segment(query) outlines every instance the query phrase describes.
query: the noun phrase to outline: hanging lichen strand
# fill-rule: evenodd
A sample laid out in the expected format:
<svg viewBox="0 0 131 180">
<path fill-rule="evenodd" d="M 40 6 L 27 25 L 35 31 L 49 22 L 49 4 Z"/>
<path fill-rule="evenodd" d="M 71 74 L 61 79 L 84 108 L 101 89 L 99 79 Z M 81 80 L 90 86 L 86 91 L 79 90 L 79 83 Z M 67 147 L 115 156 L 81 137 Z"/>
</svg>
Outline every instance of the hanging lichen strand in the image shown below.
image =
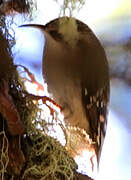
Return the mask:
<svg viewBox="0 0 131 180">
<path fill-rule="evenodd" d="M 73 16 L 73 12 L 76 10 L 78 13 L 79 11 L 83 6 L 85 4 L 85 0 L 62 0 L 64 1 L 60 0 L 53 0 L 60 4 L 61 8 L 60 9 L 60 15 L 63 16 Z M 62 1 L 62 5 L 61 3 Z"/>
</svg>

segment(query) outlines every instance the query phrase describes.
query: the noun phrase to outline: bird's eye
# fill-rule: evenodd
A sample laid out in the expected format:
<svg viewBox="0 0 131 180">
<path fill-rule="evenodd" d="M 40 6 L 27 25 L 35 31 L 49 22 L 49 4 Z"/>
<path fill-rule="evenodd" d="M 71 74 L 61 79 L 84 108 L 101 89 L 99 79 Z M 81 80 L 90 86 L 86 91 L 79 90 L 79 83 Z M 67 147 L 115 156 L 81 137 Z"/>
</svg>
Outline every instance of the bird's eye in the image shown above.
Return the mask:
<svg viewBox="0 0 131 180">
<path fill-rule="evenodd" d="M 57 32 L 59 31 L 54 30 L 50 30 L 49 33 L 53 38 L 57 40 L 61 40 L 62 38 L 61 34 L 59 33 Z"/>
</svg>

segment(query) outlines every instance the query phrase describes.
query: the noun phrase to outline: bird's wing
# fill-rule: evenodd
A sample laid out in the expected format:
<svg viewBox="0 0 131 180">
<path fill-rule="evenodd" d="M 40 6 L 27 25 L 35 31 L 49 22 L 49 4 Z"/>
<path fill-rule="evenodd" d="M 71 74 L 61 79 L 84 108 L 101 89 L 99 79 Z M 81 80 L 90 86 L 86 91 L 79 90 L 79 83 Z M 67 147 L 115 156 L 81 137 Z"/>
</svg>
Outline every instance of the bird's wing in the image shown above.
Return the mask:
<svg viewBox="0 0 131 180">
<path fill-rule="evenodd" d="M 106 131 L 107 119 L 107 115 L 109 99 L 110 90 L 109 87 L 109 73 L 108 62 L 106 57 L 105 52 L 98 39 L 97 38 L 87 25 L 78 21 L 78 30 L 80 30 L 82 41 L 80 42 L 81 50 L 81 51 L 83 55 L 82 63 L 85 65 L 82 65 L 81 72 L 81 76 L 82 96 L 82 100 L 90 126 L 90 136 L 92 139 L 96 144 L 96 149 L 98 160 L 99 160 L 102 147 Z"/>
</svg>

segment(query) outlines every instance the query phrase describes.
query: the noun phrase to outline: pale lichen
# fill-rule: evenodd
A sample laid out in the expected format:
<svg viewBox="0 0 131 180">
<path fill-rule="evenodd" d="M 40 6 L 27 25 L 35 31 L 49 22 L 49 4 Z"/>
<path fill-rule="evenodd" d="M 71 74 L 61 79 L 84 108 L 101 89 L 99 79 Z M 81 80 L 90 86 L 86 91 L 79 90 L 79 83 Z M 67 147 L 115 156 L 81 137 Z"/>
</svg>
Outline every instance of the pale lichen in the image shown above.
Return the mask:
<svg viewBox="0 0 131 180">
<path fill-rule="evenodd" d="M 58 0 L 53 0 L 55 1 L 60 4 L 61 4 L 60 13 L 61 16 L 73 16 L 74 11 L 75 11 L 79 12 L 82 7 L 84 6 L 85 2 L 85 0 L 62 0 L 64 1 Z M 62 1 L 62 5 L 61 3 Z"/>
</svg>

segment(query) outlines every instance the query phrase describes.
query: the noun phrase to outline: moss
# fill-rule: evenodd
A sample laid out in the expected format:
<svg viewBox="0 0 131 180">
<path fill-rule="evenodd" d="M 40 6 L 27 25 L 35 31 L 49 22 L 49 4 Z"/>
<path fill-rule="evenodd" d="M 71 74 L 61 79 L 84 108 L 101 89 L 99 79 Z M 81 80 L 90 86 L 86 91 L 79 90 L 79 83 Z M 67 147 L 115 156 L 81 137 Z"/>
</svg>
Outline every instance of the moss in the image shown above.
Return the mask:
<svg viewBox="0 0 131 180">
<path fill-rule="evenodd" d="M 74 175 L 74 172 L 77 167 L 74 161 L 67 153 L 64 147 L 59 144 L 56 140 L 46 135 L 38 133 L 39 134 L 32 135 L 31 140 L 29 137 L 27 144 L 26 143 L 27 148 L 27 152 L 28 162 L 26 168 L 24 172 L 23 179 L 28 179 L 28 177 L 32 177 L 35 179 L 40 179 L 40 180 L 44 179 L 57 180 L 62 179 L 69 180 L 73 179 Z M 29 142 L 30 140 L 30 144 Z"/>
</svg>

